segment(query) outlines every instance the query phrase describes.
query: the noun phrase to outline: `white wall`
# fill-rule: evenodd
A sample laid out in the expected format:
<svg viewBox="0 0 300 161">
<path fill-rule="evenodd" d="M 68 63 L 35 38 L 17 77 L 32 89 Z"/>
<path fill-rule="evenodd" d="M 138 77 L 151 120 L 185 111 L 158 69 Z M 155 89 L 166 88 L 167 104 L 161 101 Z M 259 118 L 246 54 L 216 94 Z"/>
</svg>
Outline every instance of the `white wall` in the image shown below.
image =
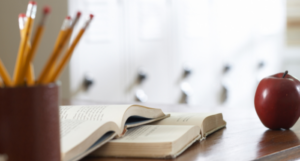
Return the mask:
<svg viewBox="0 0 300 161">
<path fill-rule="evenodd" d="M 285 0 L 248 0 L 244 1 L 236 0 L 217 0 L 213 1 L 205 0 L 90 0 L 83 1 L 77 0 L 69 0 L 70 12 L 74 13 L 78 8 L 86 13 L 95 13 L 95 19 L 88 32 L 84 37 L 75 52 L 71 62 L 71 91 L 73 98 L 96 100 L 107 102 L 130 102 L 135 101 L 135 92 L 140 88 L 148 97 L 148 102 L 157 103 L 181 103 L 182 97 L 181 85 L 185 85 L 186 89 L 190 89 L 188 103 L 193 104 L 211 106 L 219 105 L 223 103 L 232 106 L 246 105 L 252 106 L 256 85 L 261 78 L 281 71 L 281 56 L 283 52 L 285 24 Z M 89 90 L 83 91 L 82 84 L 85 74 L 94 77 L 95 83 Z M 141 85 L 136 81 L 140 69 L 147 73 L 147 78 Z M 185 79 L 182 78 L 184 66 L 189 66 L 192 70 L 190 77 Z M 227 100 L 222 102 L 223 87 L 227 88 Z M 231 70 L 224 75 L 223 69 L 229 63 Z M 264 62 L 264 67 L 258 68 L 260 62 Z"/>
</svg>

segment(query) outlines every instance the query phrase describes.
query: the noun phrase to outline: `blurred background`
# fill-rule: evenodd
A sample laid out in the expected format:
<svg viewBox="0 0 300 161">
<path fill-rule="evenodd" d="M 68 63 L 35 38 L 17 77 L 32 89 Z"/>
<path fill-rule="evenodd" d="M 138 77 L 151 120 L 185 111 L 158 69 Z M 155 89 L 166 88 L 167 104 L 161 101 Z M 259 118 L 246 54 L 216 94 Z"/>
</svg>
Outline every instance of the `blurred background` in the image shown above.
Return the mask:
<svg viewBox="0 0 300 161">
<path fill-rule="evenodd" d="M 288 70 L 291 75 L 300 78 L 300 38 L 300 0 L 50 0 L 36 0 L 38 7 L 37 22 L 41 15 L 41 10 L 44 5 L 48 5 L 53 8 L 46 25 L 45 33 L 34 62 L 36 75 L 39 75 L 52 50 L 64 18 L 68 15 L 74 17 L 77 11 L 81 11 L 83 15 L 74 32 L 76 34 L 90 13 L 94 14 L 95 18 L 78 45 L 68 66 L 60 77 L 61 87 L 61 97 L 67 99 L 92 100 L 111 103 L 140 102 L 167 104 L 189 104 L 209 107 L 223 105 L 232 107 L 243 106 L 253 106 L 255 90 L 257 85 L 262 78 L 270 75 Z M 0 0 L 0 46 L 1 50 L 0 57 L 12 76 L 20 39 L 18 24 L 18 14 L 26 11 L 28 1 L 20 0 Z"/>
</svg>

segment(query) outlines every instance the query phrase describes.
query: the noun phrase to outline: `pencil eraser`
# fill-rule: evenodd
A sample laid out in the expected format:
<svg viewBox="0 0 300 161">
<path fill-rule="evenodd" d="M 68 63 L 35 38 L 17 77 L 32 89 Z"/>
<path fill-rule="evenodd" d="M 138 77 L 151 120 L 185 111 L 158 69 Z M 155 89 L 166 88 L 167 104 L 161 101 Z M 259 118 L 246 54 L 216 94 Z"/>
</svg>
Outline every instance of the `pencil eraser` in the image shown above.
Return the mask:
<svg viewBox="0 0 300 161">
<path fill-rule="evenodd" d="M 76 16 L 79 17 L 81 16 L 81 12 L 79 11 L 78 11 Z"/>
<path fill-rule="evenodd" d="M 66 18 L 67 20 L 71 20 L 71 16 L 67 16 Z"/>
<path fill-rule="evenodd" d="M 30 1 L 29 4 L 36 5 L 36 2 L 34 1 Z"/>
<path fill-rule="evenodd" d="M 51 12 L 51 8 L 48 6 L 44 6 L 43 10 L 44 14 L 47 14 Z"/>
<path fill-rule="evenodd" d="M 26 17 L 26 14 L 22 13 L 20 15 L 19 13 L 19 18 L 23 18 Z"/>
<path fill-rule="evenodd" d="M 93 19 L 94 15 L 92 14 L 90 14 L 90 19 Z"/>
</svg>

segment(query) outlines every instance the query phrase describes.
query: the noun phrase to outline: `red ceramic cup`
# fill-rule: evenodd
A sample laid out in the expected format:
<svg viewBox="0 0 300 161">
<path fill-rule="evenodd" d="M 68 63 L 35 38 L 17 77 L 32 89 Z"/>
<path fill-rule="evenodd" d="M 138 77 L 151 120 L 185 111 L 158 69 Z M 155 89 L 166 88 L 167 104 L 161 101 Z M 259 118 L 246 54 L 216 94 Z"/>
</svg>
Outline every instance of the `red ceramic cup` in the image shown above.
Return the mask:
<svg viewBox="0 0 300 161">
<path fill-rule="evenodd" d="M 46 85 L 41 85 L 30 87 L 0 88 L 0 156 L 1 156 L 9 161 L 22 161 L 26 160 L 35 161 L 56 161 L 61 160 L 60 151 L 59 112 L 59 87 L 55 84 L 50 84 Z"/>
</svg>

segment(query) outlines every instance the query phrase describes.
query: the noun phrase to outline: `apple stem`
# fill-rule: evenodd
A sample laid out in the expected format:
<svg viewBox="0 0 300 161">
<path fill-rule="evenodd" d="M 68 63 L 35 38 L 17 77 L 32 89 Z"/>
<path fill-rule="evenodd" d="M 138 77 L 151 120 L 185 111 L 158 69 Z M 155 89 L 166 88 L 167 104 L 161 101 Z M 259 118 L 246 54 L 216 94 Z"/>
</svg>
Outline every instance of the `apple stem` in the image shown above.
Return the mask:
<svg viewBox="0 0 300 161">
<path fill-rule="evenodd" d="M 286 75 L 287 73 L 288 75 L 288 71 L 286 70 L 282 77 L 283 79 Z"/>
</svg>

